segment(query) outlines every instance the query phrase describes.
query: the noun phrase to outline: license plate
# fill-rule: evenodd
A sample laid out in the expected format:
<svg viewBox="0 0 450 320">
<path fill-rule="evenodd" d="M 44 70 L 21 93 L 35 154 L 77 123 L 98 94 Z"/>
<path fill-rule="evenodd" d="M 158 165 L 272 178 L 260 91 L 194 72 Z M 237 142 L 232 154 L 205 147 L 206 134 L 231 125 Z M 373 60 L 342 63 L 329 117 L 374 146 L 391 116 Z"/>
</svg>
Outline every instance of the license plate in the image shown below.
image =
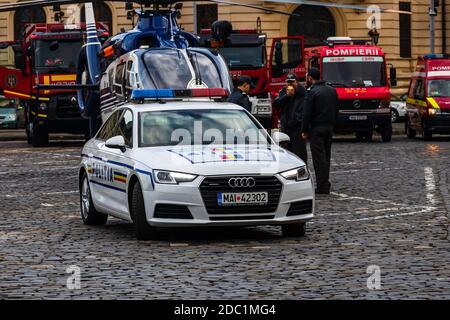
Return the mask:
<svg viewBox="0 0 450 320">
<path fill-rule="evenodd" d="M 218 193 L 217 196 L 218 206 L 230 206 L 253 205 L 266 205 L 268 202 L 268 192 L 245 192 L 241 193 Z"/>
<path fill-rule="evenodd" d="M 349 119 L 352 120 L 367 120 L 367 115 L 359 115 L 355 116 L 350 116 Z"/>
</svg>

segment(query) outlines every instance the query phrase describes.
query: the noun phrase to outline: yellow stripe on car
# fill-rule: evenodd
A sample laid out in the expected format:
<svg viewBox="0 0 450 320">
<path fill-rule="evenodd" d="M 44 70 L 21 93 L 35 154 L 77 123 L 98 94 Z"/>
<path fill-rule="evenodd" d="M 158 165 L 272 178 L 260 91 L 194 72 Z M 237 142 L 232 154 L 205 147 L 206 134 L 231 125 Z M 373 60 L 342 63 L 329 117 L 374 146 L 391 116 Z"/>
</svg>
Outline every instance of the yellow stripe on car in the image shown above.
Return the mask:
<svg viewBox="0 0 450 320">
<path fill-rule="evenodd" d="M 440 106 L 439 105 L 434 98 L 428 97 L 430 98 L 427 98 L 428 101 L 434 109 L 440 109 Z"/>
<path fill-rule="evenodd" d="M 408 104 L 416 105 L 424 107 L 427 107 L 427 103 L 425 101 L 421 100 L 420 100 L 410 98 L 406 100 Z"/>
</svg>

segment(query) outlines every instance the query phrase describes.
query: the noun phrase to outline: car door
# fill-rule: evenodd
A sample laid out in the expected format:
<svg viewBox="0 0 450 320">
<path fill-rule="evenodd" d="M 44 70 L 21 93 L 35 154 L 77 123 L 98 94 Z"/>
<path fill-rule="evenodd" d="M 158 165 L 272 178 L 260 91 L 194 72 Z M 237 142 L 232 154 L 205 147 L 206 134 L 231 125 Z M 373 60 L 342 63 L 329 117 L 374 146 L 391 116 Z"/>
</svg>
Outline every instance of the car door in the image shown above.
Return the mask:
<svg viewBox="0 0 450 320">
<path fill-rule="evenodd" d="M 109 212 L 109 210 L 112 206 L 110 202 L 116 192 L 112 192 L 116 189 L 113 182 L 113 169 L 110 163 L 108 163 L 108 152 L 105 152 L 105 142 L 109 139 L 117 135 L 118 135 L 118 123 L 123 112 L 121 108 L 111 114 L 100 129 L 94 140 L 94 149 L 92 154 L 88 154 L 91 169 L 89 177 L 92 195 L 94 204 Z"/>
<path fill-rule="evenodd" d="M 108 148 L 104 143 L 100 147 L 102 157 L 108 168 L 110 176 L 110 187 L 107 193 L 106 198 L 107 202 L 105 204 L 111 212 L 114 212 L 124 218 L 129 216 L 128 208 L 127 189 L 128 180 L 134 167 L 134 162 L 131 157 L 131 153 L 133 146 L 133 127 L 134 123 L 133 118 L 133 112 L 129 109 L 121 109 L 123 111 L 118 119 L 117 125 L 113 131 L 113 136 L 121 136 L 125 139 L 126 149 L 123 153 L 122 149 Z"/>
</svg>

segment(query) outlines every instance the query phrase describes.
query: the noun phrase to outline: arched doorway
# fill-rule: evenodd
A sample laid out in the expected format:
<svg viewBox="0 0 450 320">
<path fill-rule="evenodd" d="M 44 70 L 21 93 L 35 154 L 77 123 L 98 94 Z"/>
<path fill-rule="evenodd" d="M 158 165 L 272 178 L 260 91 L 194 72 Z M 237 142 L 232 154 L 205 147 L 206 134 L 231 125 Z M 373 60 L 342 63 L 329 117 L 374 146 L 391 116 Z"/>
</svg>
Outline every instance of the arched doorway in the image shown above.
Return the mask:
<svg viewBox="0 0 450 320">
<path fill-rule="evenodd" d="M 14 39 L 17 40 L 23 39 L 23 33 L 26 25 L 30 23 L 46 23 L 46 16 L 45 12 L 42 8 L 38 7 L 22 9 L 17 10 L 14 14 Z"/>
<path fill-rule="evenodd" d="M 290 16 L 288 23 L 288 36 L 303 35 L 305 38 L 305 46 L 310 47 L 323 45 L 325 40 L 329 37 L 336 35 L 336 25 L 332 13 L 326 8 L 317 6 L 301 5 L 292 12 L 300 16 Z"/>
<path fill-rule="evenodd" d="M 112 14 L 111 10 L 107 4 L 103 1 L 99 0 L 94 0 L 93 3 L 94 13 L 96 21 L 97 22 L 101 22 L 105 23 L 108 27 L 108 30 L 111 35 L 113 31 L 112 28 Z M 85 22 L 85 14 L 84 5 L 81 10 L 80 16 L 80 20 L 81 22 Z"/>
</svg>

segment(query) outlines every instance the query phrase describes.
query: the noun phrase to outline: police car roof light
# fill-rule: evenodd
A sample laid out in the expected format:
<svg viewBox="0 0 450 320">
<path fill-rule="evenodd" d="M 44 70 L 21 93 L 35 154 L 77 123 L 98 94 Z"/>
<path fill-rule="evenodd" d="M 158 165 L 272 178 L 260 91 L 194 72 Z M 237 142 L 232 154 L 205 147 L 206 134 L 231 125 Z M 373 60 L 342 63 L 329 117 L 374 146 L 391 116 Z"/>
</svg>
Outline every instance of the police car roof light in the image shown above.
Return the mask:
<svg viewBox="0 0 450 320">
<path fill-rule="evenodd" d="M 198 89 L 193 89 L 191 90 L 192 94 L 192 97 L 224 97 L 228 96 L 228 95 L 225 89 L 221 88 L 196 88 Z"/>
<path fill-rule="evenodd" d="M 138 100 L 153 99 L 155 100 L 167 98 L 173 98 L 174 94 L 173 90 L 169 89 L 134 89 L 136 90 L 132 90 L 131 96 L 131 100 Z"/>
</svg>

